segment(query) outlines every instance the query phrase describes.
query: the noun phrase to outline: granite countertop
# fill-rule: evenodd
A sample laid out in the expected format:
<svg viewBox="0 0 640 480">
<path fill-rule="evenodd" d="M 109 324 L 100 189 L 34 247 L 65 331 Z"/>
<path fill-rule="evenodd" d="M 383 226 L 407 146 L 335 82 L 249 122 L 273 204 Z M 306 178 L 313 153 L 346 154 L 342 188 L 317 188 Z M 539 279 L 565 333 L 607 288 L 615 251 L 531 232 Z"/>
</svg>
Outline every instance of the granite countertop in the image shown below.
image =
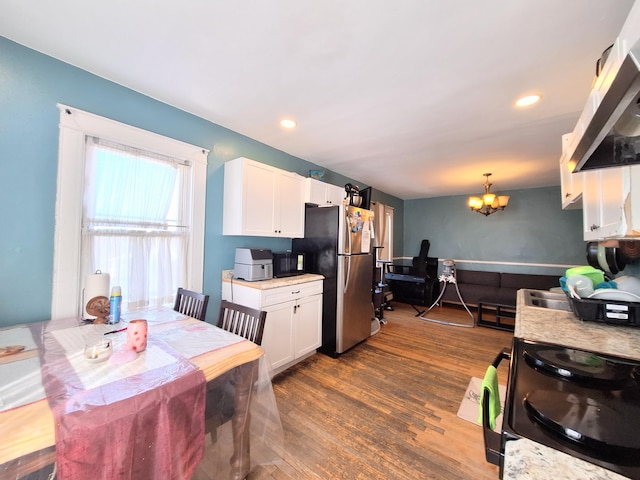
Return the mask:
<svg viewBox="0 0 640 480">
<path fill-rule="evenodd" d="M 231 283 L 261 290 L 271 289 L 315 281 L 324 279 L 324 275 L 314 274 L 310 274 L 305 274 L 279 278 L 275 278 L 266 280 L 252 281 L 251 282 L 233 278 L 228 278 L 223 275 L 223 282 Z"/>
<path fill-rule="evenodd" d="M 568 455 L 551 448 L 526 439 L 507 441 L 505 448 L 505 458 L 503 480 L 620 480 L 628 478 L 590 463 Z"/>
<path fill-rule="evenodd" d="M 609 325 L 595 322 L 587 322 L 579 320 L 572 312 L 528 306 L 524 302 L 524 290 L 519 290 L 517 298 L 515 336 L 529 340 L 540 341 L 640 360 L 640 328 Z M 503 479 L 516 480 L 564 480 L 587 479 L 617 480 L 625 477 L 595 465 L 527 439 L 506 441 L 503 474 Z"/>
<path fill-rule="evenodd" d="M 634 327 L 619 326 L 580 320 L 572 312 L 536 307 L 526 306 L 524 298 L 525 290 L 519 290 L 517 294 L 516 321 L 514 336 L 529 340 L 540 341 L 607 354 L 639 360 L 640 356 L 640 328 Z"/>
</svg>

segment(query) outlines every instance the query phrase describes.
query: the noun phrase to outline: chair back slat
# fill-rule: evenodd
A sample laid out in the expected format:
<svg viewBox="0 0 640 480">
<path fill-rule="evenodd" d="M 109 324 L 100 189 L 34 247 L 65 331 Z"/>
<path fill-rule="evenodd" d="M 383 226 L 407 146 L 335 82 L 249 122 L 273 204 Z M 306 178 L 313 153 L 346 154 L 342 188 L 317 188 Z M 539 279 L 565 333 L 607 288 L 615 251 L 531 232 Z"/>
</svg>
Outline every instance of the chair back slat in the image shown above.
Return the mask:
<svg viewBox="0 0 640 480">
<path fill-rule="evenodd" d="M 205 321 L 207 309 L 209 299 L 209 295 L 206 295 L 181 288 L 178 288 L 174 306 L 174 310 L 194 318 Z"/>
<path fill-rule="evenodd" d="M 226 301 L 221 302 L 220 312 L 217 326 L 225 330 L 243 337 L 261 346 L 267 312 Z"/>
</svg>

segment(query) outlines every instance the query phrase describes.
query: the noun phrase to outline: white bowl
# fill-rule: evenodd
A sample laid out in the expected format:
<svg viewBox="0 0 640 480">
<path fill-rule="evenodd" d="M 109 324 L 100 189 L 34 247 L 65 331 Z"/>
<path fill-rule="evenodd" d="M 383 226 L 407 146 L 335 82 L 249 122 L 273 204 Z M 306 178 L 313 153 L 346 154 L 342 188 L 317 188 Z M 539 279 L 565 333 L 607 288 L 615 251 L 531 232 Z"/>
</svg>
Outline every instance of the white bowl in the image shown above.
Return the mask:
<svg viewBox="0 0 640 480">
<path fill-rule="evenodd" d="M 627 292 L 635 295 L 640 296 L 640 278 L 633 276 L 622 276 L 613 279 L 617 286 L 618 290 Z"/>
<path fill-rule="evenodd" d="M 592 294 L 587 297 L 590 299 L 617 301 L 636 302 L 640 302 L 640 296 L 627 292 L 616 289 L 604 288 L 606 289 L 599 289 L 595 290 Z"/>
<path fill-rule="evenodd" d="M 106 360 L 111 356 L 113 349 L 113 345 L 111 340 L 101 339 L 96 341 L 90 342 L 85 345 L 84 354 L 86 361 L 93 363 L 97 363 L 102 362 Z"/>
</svg>

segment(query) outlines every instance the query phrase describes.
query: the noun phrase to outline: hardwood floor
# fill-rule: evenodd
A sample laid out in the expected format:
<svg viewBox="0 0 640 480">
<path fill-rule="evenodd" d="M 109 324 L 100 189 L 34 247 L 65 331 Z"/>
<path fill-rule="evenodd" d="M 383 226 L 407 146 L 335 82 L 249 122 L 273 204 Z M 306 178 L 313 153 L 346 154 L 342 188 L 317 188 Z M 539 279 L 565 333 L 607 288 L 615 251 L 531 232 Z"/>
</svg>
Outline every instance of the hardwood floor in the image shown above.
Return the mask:
<svg viewBox="0 0 640 480">
<path fill-rule="evenodd" d="M 249 480 L 268 479 L 396 479 L 400 480 L 431 479 L 498 479 L 498 468 L 485 462 L 481 427 L 456 417 L 458 408 L 471 376 L 483 377 L 487 367 L 499 351 L 511 343 L 512 333 L 483 327 L 465 328 L 438 324 L 419 319 L 408 304 L 394 303 L 394 311 L 385 311 L 386 323 L 380 332 L 336 359 L 318 353 L 274 378 L 273 385 L 285 434 L 285 450 L 281 464 L 255 467 L 249 476 Z M 437 307 L 429 313 L 429 318 L 452 319 L 461 323 L 469 322 L 468 314 L 460 307 Z M 506 378 L 506 367 L 501 366 L 500 376 Z"/>
</svg>

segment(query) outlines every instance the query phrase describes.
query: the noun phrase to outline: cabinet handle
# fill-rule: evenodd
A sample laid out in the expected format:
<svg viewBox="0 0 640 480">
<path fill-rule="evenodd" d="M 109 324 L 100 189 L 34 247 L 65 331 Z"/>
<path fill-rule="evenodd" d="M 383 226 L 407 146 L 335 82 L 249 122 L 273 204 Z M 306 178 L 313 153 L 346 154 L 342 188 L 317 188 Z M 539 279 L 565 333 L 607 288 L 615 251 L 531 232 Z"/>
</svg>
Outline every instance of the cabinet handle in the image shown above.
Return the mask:
<svg viewBox="0 0 640 480">
<path fill-rule="evenodd" d="M 293 291 L 290 293 L 295 294 L 299 294 L 300 292 L 300 290 L 296 291 Z"/>
<path fill-rule="evenodd" d="M 590 228 L 591 231 L 594 231 L 599 229 L 599 226 L 595 224 L 593 224 Z"/>
<path fill-rule="evenodd" d="M 571 193 L 566 193 L 565 196 L 565 198 L 569 198 L 571 195 Z"/>
</svg>

